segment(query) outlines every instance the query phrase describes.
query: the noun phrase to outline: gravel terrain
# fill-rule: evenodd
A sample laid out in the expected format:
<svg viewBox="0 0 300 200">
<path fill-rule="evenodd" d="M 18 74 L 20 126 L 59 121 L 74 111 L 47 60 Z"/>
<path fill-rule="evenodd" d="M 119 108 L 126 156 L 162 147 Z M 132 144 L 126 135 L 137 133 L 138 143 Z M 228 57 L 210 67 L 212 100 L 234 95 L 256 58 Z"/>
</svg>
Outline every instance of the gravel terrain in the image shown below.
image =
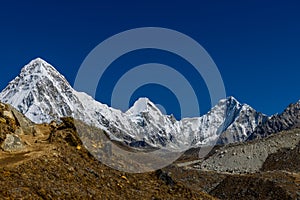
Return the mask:
<svg viewBox="0 0 300 200">
<path fill-rule="evenodd" d="M 298 129 L 289 131 L 285 131 L 279 134 L 275 134 L 263 139 L 259 140 L 252 141 L 247 143 L 234 144 L 225 146 L 215 151 L 213 155 L 203 161 L 199 167 L 203 170 L 211 170 L 219 172 L 242 173 L 251 173 L 259 171 L 262 167 L 268 156 L 284 148 L 292 149 L 296 147 L 300 140 L 300 130 Z"/>
</svg>

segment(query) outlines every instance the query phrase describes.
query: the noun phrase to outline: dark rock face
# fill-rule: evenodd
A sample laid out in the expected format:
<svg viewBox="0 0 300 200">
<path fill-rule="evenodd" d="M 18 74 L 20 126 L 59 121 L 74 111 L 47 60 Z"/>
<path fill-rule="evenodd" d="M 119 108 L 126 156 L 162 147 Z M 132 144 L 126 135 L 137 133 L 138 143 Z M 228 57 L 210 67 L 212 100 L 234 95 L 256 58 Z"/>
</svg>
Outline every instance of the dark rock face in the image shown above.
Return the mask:
<svg viewBox="0 0 300 200">
<path fill-rule="evenodd" d="M 299 128 L 300 126 L 300 102 L 298 102 L 294 104 L 291 104 L 285 109 L 283 113 L 275 115 L 270 118 L 260 125 L 258 125 L 253 133 L 249 136 L 248 140 L 252 140 L 254 139 L 267 137 L 268 135 L 279 132 L 285 130 L 289 130 L 295 128 Z"/>
<path fill-rule="evenodd" d="M 282 149 L 277 152 L 270 154 L 264 163 L 261 170 L 264 171 L 286 170 L 288 171 L 297 173 L 300 172 L 300 143 L 294 148 L 286 148 Z"/>
<path fill-rule="evenodd" d="M 175 184 L 175 183 L 171 177 L 165 172 L 164 172 L 160 169 L 161 170 L 157 170 L 156 173 L 157 177 L 161 180 L 163 181 L 168 185 L 174 186 Z"/>
<path fill-rule="evenodd" d="M 133 141 L 135 142 L 131 142 L 129 145 L 132 147 L 137 147 L 135 148 L 144 147 L 142 148 L 149 147 L 150 149 L 151 146 L 144 141 Z"/>
</svg>

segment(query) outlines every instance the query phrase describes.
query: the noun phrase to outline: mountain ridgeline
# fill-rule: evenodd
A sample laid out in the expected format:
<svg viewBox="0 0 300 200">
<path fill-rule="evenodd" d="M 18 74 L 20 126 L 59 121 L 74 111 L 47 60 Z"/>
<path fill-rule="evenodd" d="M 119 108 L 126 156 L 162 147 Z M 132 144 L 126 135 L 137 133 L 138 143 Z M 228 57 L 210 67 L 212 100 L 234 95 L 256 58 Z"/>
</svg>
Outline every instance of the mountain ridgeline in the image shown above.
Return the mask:
<svg viewBox="0 0 300 200">
<path fill-rule="evenodd" d="M 281 131 L 294 129 L 295 128 L 300 128 L 300 102 L 296 102 L 298 103 L 291 104 L 285 109 L 283 113 L 274 115 L 269 118 L 269 120 L 268 120 L 256 127 L 255 131 L 249 136 L 248 140 L 252 140 L 258 138 L 263 138 L 274 133 L 277 133 Z"/>
<path fill-rule="evenodd" d="M 171 116 L 163 115 L 159 109 L 148 98 L 139 98 L 129 110 L 124 113 L 119 110 L 110 107 L 95 100 L 87 94 L 74 90 L 65 78 L 52 66 L 44 60 L 38 58 L 33 60 L 22 69 L 20 75 L 10 82 L 6 88 L 0 94 L 0 101 L 11 105 L 35 123 L 48 123 L 53 120 L 57 120 L 62 117 L 70 116 L 76 119 L 105 130 L 112 140 L 120 141 L 133 146 L 138 146 L 145 143 L 153 147 L 164 147 L 170 149 L 185 149 L 218 143 L 226 144 L 230 143 L 241 142 L 259 137 L 263 137 L 271 133 L 286 129 L 293 126 L 297 126 L 299 121 L 299 103 L 292 105 L 282 114 L 269 117 L 255 110 L 248 105 L 239 103 L 234 97 L 229 97 L 221 100 L 206 114 L 200 117 L 190 118 L 185 118 L 178 121 Z"/>
</svg>

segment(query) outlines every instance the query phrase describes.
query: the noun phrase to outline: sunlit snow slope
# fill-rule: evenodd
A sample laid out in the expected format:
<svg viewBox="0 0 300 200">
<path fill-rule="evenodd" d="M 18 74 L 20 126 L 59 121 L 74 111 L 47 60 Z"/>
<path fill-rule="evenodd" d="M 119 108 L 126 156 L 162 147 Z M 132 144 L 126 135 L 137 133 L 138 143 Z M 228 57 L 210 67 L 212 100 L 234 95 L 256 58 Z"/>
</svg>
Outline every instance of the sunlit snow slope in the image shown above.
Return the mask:
<svg viewBox="0 0 300 200">
<path fill-rule="evenodd" d="M 111 139 L 122 141 L 132 146 L 138 146 L 144 143 L 156 147 L 166 147 L 172 149 L 180 149 L 204 145 L 212 144 L 216 142 L 227 143 L 243 141 L 252 133 L 257 125 L 267 119 L 267 117 L 245 104 L 240 104 L 235 98 L 231 97 L 222 100 L 216 105 L 204 116 L 192 118 L 186 118 L 178 121 L 172 116 L 163 115 L 159 109 L 148 98 L 142 98 L 136 101 L 132 107 L 125 113 L 94 100 L 93 98 L 82 92 L 75 91 L 64 77 L 52 66 L 40 58 L 37 58 L 24 67 L 21 71 L 20 75 L 13 80 L 9 84 L 0 94 L 0 101 L 10 104 L 28 117 L 28 118 L 37 123 L 49 122 L 65 116 L 70 116 L 105 130 L 110 134 Z"/>
</svg>

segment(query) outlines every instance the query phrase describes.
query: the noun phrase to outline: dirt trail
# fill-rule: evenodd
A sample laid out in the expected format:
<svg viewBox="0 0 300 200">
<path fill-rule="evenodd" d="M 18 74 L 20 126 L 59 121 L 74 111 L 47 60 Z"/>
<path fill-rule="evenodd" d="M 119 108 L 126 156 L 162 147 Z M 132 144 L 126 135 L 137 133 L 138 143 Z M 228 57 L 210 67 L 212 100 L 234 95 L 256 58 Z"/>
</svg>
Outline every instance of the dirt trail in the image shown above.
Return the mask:
<svg viewBox="0 0 300 200">
<path fill-rule="evenodd" d="M 25 144 L 25 148 L 23 150 L 15 152 L 10 152 L 0 151 L 0 166 L 3 167 L 14 167 L 20 165 L 33 159 L 36 159 L 44 155 L 46 155 L 50 154 L 56 149 L 55 145 L 48 142 L 47 139 L 48 139 L 50 134 L 50 130 L 49 126 L 45 125 L 35 125 L 35 134 L 23 135 L 18 135 Z"/>
</svg>

